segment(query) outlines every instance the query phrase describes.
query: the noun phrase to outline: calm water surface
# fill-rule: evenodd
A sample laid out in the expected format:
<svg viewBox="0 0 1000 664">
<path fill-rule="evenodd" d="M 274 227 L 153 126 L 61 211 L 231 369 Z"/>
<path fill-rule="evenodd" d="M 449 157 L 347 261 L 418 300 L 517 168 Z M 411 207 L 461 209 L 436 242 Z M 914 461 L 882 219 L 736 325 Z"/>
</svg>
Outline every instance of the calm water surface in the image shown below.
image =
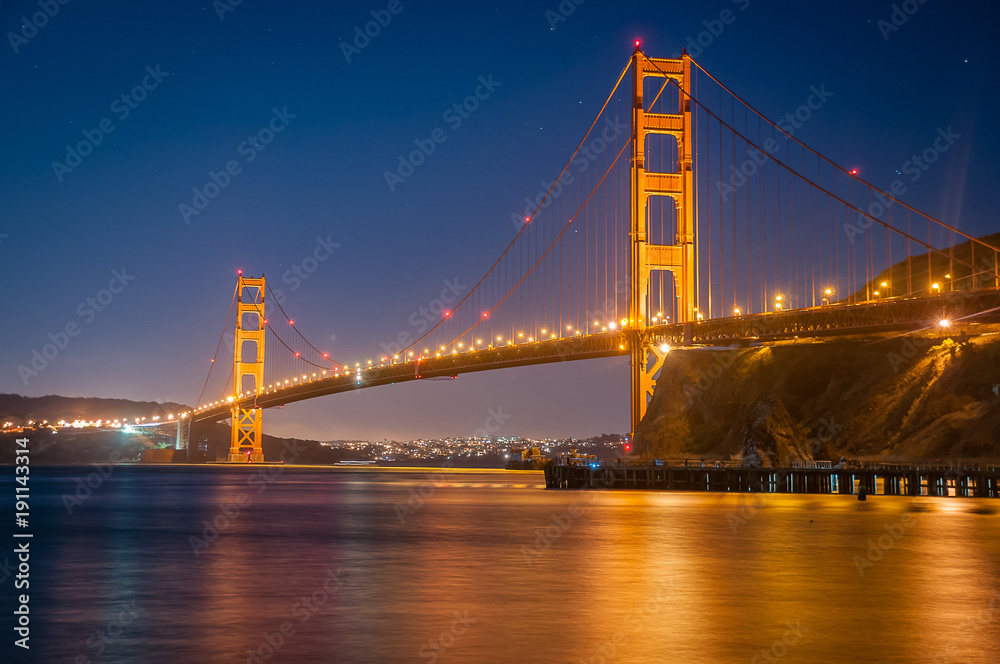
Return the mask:
<svg viewBox="0 0 1000 664">
<path fill-rule="evenodd" d="M 3 661 L 64 662 L 526 662 L 1000 662 L 1000 502 L 975 499 L 873 497 L 863 504 L 848 496 L 748 496 L 686 493 L 545 491 L 540 472 L 283 468 L 273 477 L 262 476 L 262 467 L 117 467 L 70 515 L 63 500 L 93 468 L 32 468 L 31 659 L 23 659 L 11 646 L 11 577 L 5 580 Z M 3 479 L 4 496 L 12 495 L 11 471 Z"/>
</svg>

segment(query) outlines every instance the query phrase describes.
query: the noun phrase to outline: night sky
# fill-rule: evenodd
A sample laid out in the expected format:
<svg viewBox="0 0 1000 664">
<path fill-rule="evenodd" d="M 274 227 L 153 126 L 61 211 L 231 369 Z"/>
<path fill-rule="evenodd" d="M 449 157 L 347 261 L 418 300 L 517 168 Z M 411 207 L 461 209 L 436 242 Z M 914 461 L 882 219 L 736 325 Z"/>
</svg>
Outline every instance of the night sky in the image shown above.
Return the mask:
<svg viewBox="0 0 1000 664">
<path fill-rule="evenodd" d="M 563 168 L 640 37 L 647 55 L 668 58 L 705 31 L 695 55 L 701 65 L 774 120 L 804 103 L 812 86 L 824 86 L 835 94 L 795 136 L 880 187 L 888 187 L 908 159 L 931 145 L 939 129 L 952 128 L 961 138 L 901 199 L 978 236 L 998 229 L 994 211 L 1000 208 L 998 45 L 995 32 L 1000 11 L 994 3 L 909 0 L 890 32 L 891 2 L 604 2 L 503 2 L 430 2 L 230 3 L 48 1 L 59 13 L 44 17 L 37 1 L 2 2 L 0 213 L 0 278 L 2 285 L 0 392 L 195 402 L 220 335 L 238 270 L 268 277 L 306 337 L 326 343 L 334 357 L 364 362 L 410 326 L 409 316 L 441 295 L 447 281 L 473 285 L 516 234 L 510 216 Z M 628 372 L 625 358 L 489 372 L 315 399 L 264 414 L 266 433 L 325 439 L 471 435 L 495 411 L 508 417 L 498 435 L 585 436 L 628 429 Z M 437 127 L 446 127 L 447 140 L 409 177 L 390 191 L 383 173 Z M 38 375 L 23 377 L 17 368 L 71 323 L 80 331 Z M 225 187 L 195 215 L 180 211 L 231 160 L 239 165 Z M 492 82 L 489 97 L 468 118 L 446 120 L 443 112 L 475 91 L 481 78 Z M 290 273 L 323 243 L 338 245 L 303 282 Z M 85 303 L 113 280 L 117 271 L 126 283 L 100 312 Z M 357 49 L 355 28 L 373 20 L 372 11 L 389 23 Z M 66 151 L 88 135 L 101 142 L 78 161 Z M 268 126 L 276 130 L 267 144 L 247 140 Z M 727 25 L 716 22 L 725 9 L 735 18 Z"/>
</svg>

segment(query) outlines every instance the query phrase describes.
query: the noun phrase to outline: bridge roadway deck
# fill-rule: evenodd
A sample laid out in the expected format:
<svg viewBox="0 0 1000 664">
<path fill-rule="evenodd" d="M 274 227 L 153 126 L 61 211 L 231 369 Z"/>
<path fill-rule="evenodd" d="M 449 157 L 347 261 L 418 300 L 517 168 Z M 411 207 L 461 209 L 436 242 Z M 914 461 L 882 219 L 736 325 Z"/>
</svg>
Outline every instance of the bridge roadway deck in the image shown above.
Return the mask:
<svg viewBox="0 0 1000 664">
<path fill-rule="evenodd" d="M 560 339 L 428 358 L 419 361 L 372 367 L 362 370 L 360 383 L 355 373 L 319 378 L 256 396 L 256 404 L 264 409 L 306 399 L 364 388 L 431 378 L 456 376 L 465 373 L 563 361 L 600 358 L 627 355 L 629 346 L 623 332 Z M 193 413 L 194 421 L 216 421 L 230 417 L 231 404 L 221 404 L 216 407 Z M 245 408 L 249 407 L 254 401 L 252 397 L 238 402 Z"/>
<path fill-rule="evenodd" d="M 952 331 L 976 335 L 979 325 L 1000 323 L 1000 289 L 971 290 L 918 298 L 895 298 L 855 304 L 843 304 L 656 326 L 640 331 L 620 331 L 492 348 L 390 365 L 376 366 L 362 370 L 360 383 L 355 373 L 321 377 L 239 400 L 240 406 L 269 408 L 307 399 L 364 388 L 430 378 L 530 365 L 628 355 L 631 344 L 638 339 L 645 345 L 669 344 L 673 347 L 745 345 L 776 342 L 795 338 L 806 339 L 846 336 L 859 336 L 937 328 L 941 319 L 953 320 Z M 192 413 L 194 421 L 219 421 L 229 417 L 233 404 L 221 403 Z"/>
<path fill-rule="evenodd" d="M 798 338 L 813 338 L 862 335 L 936 328 L 940 320 L 947 319 L 953 323 L 952 331 L 964 330 L 969 334 L 975 334 L 975 325 L 1000 323 L 1000 290 L 994 288 L 944 293 L 930 297 L 892 298 L 852 304 L 838 303 L 824 306 L 714 319 L 692 323 L 649 327 L 642 333 L 646 344 L 669 343 L 673 347 L 727 345 L 743 342 L 763 343 Z"/>
</svg>

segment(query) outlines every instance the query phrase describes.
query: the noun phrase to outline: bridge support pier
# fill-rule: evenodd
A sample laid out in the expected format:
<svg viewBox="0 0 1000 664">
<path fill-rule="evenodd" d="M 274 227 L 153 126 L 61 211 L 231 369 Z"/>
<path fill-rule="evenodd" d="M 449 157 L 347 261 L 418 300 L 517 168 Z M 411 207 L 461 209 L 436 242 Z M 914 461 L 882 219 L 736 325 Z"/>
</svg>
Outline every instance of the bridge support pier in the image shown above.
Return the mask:
<svg viewBox="0 0 1000 664">
<path fill-rule="evenodd" d="M 669 350 L 669 346 L 645 346 L 639 334 L 635 334 L 631 346 L 630 372 L 631 376 L 631 392 L 632 396 L 631 429 L 633 437 L 638 428 L 639 424 L 645 415 L 656 384 L 657 378 L 666 360 Z"/>
<path fill-rule="evenodd" d="M 262 388 L 264 361 L 265 322 L 264 296 L 266 283 L 264 278 L 243 277 L 241 273 L 238 280 L 237 303 L 237 319 L 235 332 L 233 381 L 231 445 L 228 457 L 229 463 L 264 463 L 264 458 L 261 444 L 262 428 L 262 410 L 256 403 L 256 397 L 248 403 L 248 397 Z M 252 378 L 252 384 L 244 392 L 244 380 L 247 376 Z"/>
<path fill-rule="evenodd" d="M 231 446 L 228 458 L 228 463 L 264 463 L 264 458 L 261 445 L 262 409 L 256 406 L 250 409 L 236 408 L 232 409 L 232 435 Z M 244 453 L 243 448 L 251 448 Z"/>
<path fill-rule="evenodd" d="M 177 421 L 177 430 L 175 442 L 175 450 L 187 450 L 189 446 L 190 430 L 190 420 L 186 418 L 181 418 L 179 417 Z"/>
<path fill-rule="evenodd" d="M 656 382 L 656 377 L 663 365 L 670 347 L 647 346 L 642 332 L 649 324 L 649 292 L 651 273 L 668 270 L 673 276 L 675 291 L 675 322 L 688 323 L 696 318 L 696 266 L 695 199 L 693 181 L 693 148 L 690 92 L 691 60 L 686 53 L 679 59 L 649 59 L 637 48 L 632 59 L 632 128 L 629 317 L 631 356 L 631 430 L 633 437 L 645 413 Z M 673 244 L 652 244 L 648 242 L 648 201 L 651 196 L 671 198 L 676 212 L 676 231 Z M 665 172 L 647 171 L 645 160 L 647 136 L 658 136 L 675 141 L 677 158 L 672 170 Z M 675 86 L 666 98 L 673 97 L 673 107 L 662 113 L 646 110 L 643 95 L 646 77 L 671 79 Z"/>
</svg>

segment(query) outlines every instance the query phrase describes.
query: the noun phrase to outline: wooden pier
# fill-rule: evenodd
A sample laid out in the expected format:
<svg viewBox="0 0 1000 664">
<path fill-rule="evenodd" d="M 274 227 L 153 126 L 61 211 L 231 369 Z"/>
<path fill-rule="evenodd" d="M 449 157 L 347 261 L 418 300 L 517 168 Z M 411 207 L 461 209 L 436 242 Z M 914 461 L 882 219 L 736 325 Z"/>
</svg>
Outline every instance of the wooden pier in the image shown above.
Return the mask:
<svg viewBox="0 0 1000 664">
<path fill-rule="evenodd" d="M 544 470 L 547 489 L 620 489 L 813 494 L 857 494 L 863 488 L 867 495 L 924 496 L 942 496 L 1000 498 L 1000 468 L 924 468 L 918 467 L 846 468 L 755 468 L 733 467 L 682 467 L 662 465 L 580 465 L 548 464 Z"/>
</svg>

